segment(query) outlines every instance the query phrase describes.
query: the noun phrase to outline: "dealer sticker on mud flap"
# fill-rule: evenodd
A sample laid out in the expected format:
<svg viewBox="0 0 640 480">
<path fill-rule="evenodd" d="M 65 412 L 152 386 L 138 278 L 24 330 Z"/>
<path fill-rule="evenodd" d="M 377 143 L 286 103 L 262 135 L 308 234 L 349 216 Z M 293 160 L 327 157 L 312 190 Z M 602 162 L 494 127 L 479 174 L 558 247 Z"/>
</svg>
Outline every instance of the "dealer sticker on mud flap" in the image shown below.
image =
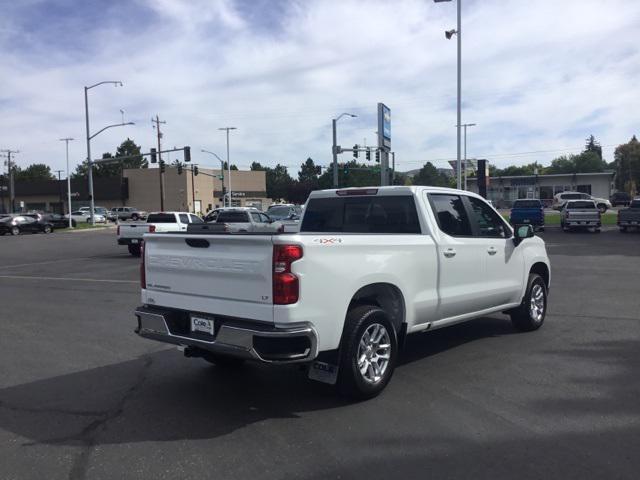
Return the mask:
<svg viewBox="0 0 640 480">
<path fill-rule="evenodd" d="M 334 385 L 337 381 L 338 367 L 339 366 L 330 364 L 324 362 L 314 361 L 309 368 L 308 378 L 317 381 Z"/>
</svg>

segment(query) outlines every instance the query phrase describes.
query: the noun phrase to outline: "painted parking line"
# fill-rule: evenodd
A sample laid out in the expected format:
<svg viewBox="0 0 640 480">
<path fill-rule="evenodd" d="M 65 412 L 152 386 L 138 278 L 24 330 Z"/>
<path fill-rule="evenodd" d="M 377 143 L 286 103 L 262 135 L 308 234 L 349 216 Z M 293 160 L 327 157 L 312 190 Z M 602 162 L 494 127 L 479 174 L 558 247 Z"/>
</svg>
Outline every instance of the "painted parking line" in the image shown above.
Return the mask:
<svg viewBox="0 0 640 480">
<path fill-rule="evenodd" d="M 19 264 L 7 265 L 0 266 L 0 269 L 4 269 L 17 267 L 21 267 L 34 266 L 51 264 L 58 263 L 73 261 L 82 260 L 87 260 L 93 257 L 76 257 L 74 258 L 62 259 L 56 260 L 37 262 Z"/>
<path fill-rule="evenodd" d="M 0 275 L 0 279 L 19 279 L 36 280 L 59 281 L 87 282 L 102 283 L 111 283 L 134 284 L 140 284 L 139 280 L 128 280 L 106 279 L 79 278 L 65 277 L 30 276 L 13 275 Z"/>
</svg>

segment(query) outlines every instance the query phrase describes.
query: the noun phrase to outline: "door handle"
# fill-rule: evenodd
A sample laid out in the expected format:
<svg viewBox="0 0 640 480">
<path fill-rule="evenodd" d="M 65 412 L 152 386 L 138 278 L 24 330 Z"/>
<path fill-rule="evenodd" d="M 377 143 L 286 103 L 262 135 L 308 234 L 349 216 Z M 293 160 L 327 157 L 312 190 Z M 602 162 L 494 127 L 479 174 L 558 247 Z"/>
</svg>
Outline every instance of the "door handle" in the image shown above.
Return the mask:
<svg viewBox="0 0 640 480">
<path fill-rule="evenodd" d="M 456 254 L 456 253 L 455 249 L 451 248 L 448 248 L 448 249 L 444 251 L 444 256 L 448 258 L 451 258 L 455 256 Z"/>
<path fill-rule="evenodd" d="M 497 249 L 494 247 L 489 247 L 487 250 L 488 254 L 491 255 L 495 255 L 497 253 Z"/>
</svg>

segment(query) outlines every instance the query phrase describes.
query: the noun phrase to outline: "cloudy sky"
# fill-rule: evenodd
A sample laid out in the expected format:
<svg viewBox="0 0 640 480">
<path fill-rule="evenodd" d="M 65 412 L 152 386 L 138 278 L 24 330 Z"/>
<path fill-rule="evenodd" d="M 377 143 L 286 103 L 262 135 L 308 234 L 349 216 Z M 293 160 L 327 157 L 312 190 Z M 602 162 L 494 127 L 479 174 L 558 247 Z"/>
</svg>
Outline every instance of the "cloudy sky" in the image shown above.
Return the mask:
<svg viewBox="0 0 640 480">
<path fill-rule="evenodd" d="M 155 141 L 151 118 L 157 114 L 166 121 L 164 147 L 191 145 L 194 159 L 202 165 L 214 165 L 199 149 L 204 148 L 225 156 L 225 137 L 218 127 L 238 127 L 231 135 L 231 161 L 242 168 L 257 160 L 266 165 L 285 164 L 293 174 L 308 155 L 324 166 L 331 160 L 331 119 L 343 112 L 358 114 L 358 119 L 343 118 L 338 125 L 339 145 L 375 143 L 377 101 L 386 103 L 392 109 L 392 144 L 400 171 L 418 168 L 428 160 L 441 167 L 456 156 L 456 41 L 444 39 L 444 30 L 456 27 L 455 2 L 435 3 L 431 0 L 358 1 L 354 0 L 0 0 L 0 148 L 20 149 L 15 161 L 21 166 L 45 161 L 54 169 L 64 168 L 64 143 L 57 139 L 72 136 L 71 159 L 73 166 L 86 156 L 83 86 L 106 80 L 122 80 L 124 87 L 102 86 L 89 91 L 91 132 L 121 120 L 120 108 L 136 126 L 110 129 L 92 141 L 94 158 L 114 149 L 128 135 L 147 151 Z M 611 161 L 614 147 L 640 132 L 640 2 L 625 0 L 463 0 L 463 122 L 478 124 L 468 134 L 468 157 L 484 157 L 499 166 L 537 161 L 546 163 L 559 154 L 578 152 L 589 134 L 594 134 L 604 147 L 605 157 Z"/>
</svg>

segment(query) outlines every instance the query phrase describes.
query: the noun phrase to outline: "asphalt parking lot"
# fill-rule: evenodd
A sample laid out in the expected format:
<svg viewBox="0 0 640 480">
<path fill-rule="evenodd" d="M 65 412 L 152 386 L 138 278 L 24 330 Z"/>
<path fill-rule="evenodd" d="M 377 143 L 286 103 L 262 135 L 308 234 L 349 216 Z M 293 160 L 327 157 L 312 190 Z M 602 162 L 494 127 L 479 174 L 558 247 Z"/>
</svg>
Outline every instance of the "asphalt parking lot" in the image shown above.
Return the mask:
<svg viewBox="0 0 640 480">
<path fill-rule="evenodd" d="M 552 228 L 543 233 L 553 265 L 549 315 L 541 331 L 516 334 L 506 316 L 498 316 L 411 337 L 391 384 L 379 398 L 363 403 L 349 403 L 334 396 L 330 387 L 309 382 L 298 368 L 271 369 L 252 364 L 237 370 L 221 369 L 197 359 L 187 359 L 174 349 L 136 337 L 132 311 L 139 304 L 138 261 L 116 244 L 114 230 L 0 238 L 0 479 L 86 479 L 143 478 L 297 479 L 462 478 L 527 479 L 639 478 L 640 455 L 640 233 L 623 234 L 609 229 L 600 233 L 564 233 Z"/>
</svg>

